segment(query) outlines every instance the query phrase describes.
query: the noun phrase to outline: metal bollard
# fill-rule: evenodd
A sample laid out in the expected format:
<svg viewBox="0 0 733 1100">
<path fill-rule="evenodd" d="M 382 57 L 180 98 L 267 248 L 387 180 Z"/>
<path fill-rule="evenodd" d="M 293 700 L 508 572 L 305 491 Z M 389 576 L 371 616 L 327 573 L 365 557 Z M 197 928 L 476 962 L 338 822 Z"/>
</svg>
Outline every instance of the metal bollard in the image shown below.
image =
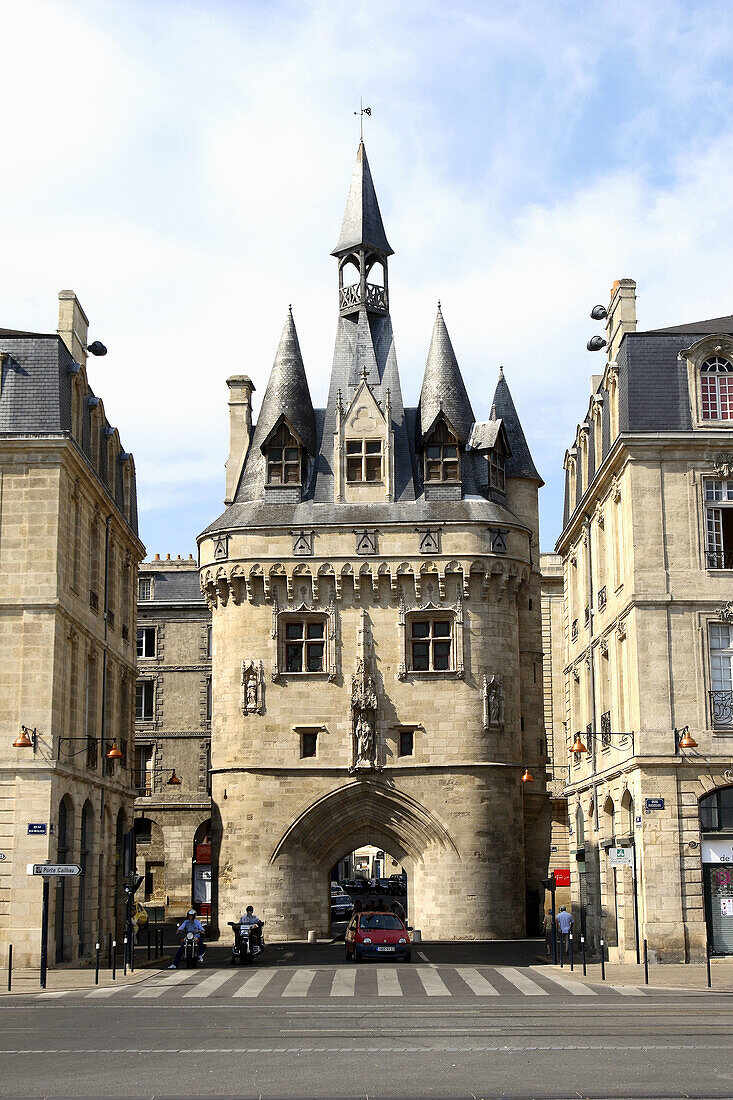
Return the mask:
<svg viewBox="0 0 733 1100">
<path fill-rule="evenodd" d="M 707 984 L 708 988 L 711 988 L 711 958 L 710 945 L 709 941 L 706 941 L 706 955 L 707 977 Z M 12 953 L 12 946 L 11 951 Z"/>
<path fill-rule="evenodd" d="M 582 953 L 583 975 L 585 976 L 587 975 L 586 962 L 586 954 L 585 939 L 584 935 L 581 935 L 581 949 Z"/>
<path fill-rule="evenodd" d="M 649 984 L 648 961 L 648 952 L 647 941 L 648 940 L 644 939 L 644 962 L 645 984 L 647 985 Z"/>
<path fill-rule="evenodd" d="M 112 976 L 112 980 L 115 981 L 116 979 L 116 940 L 113 939 L 111 945 L 111 958 Z"/>
<path fill-rule="evenodd" d="M 573 935 L 571 931 L 569 934 L 569 946 L 570 968 L 571 972 L 573 972 L 574 968 L 573 943 Z"/>
<path fill-rule="evenodd" d="M 601 961 L 601 972 L 602 980 L 605 981 L 605 947 L 603 938 L 600 939 Z"/>
<path fill-rule="evenodd" d="M 12 981 L 12 967 L 13 949 L 13 945 L 9 943 L 8 954 L 8 980 L 7 987 L 9 992 L 11 991 Z"/>
<path fill-rule="evenodd" d="M 99 984 L 100 953 L 100 943 L 96 941 L 95 953 L 96 951 L 95 970 L 95 985 Z"/>
<path fill-rule="evenodd" d="M 560 933 L 559 940 L 560 968 L 564 968 L 564 946 L 565 948 L 563 932 Z"/>
<path fill-rule="evenodd" d="M 123 974 L 125 977 L 127 973 L 128 959 L 128 939 L 126 935 L 123 941 Z"/>
<path fill-rule="evenodd" d="M 134 932 L 130 939 L 129 951 L 130 957 L 130 972 L 134 974 L 134 963 L 135 941 L 135 935 Z"/>
<path fill-rule="evenodd" d="M 146 925 L 147 935 L 146 941 L 147 947 L 147 961 L 149 961 L 151 957 L 151 945 L 150 924 L 148 921 Z"/>
</svg>

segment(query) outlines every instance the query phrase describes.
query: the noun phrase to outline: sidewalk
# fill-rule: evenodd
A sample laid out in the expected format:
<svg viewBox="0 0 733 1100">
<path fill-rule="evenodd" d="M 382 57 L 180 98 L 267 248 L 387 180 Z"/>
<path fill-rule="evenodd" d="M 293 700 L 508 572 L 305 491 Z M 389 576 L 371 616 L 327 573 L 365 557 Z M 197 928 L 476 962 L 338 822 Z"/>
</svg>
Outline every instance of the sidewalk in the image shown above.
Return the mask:
<svg viewBox="0 0 733 1100">
<path fill-rule="evenodd" d="M 649 988 L 676 989 L 683 991 L 708 991 L 706 964 L 683 964 L 649 964 Z M 610 984 L 644 987 L 645 983 L 644 966 L 631 963 L 605 963 L 606 982 Z M 711 991 L 719 993 L 733 993 L 733 957 L 711 959 Z M 601 963 L 587 963 L 587 982 L 602 982 Z M 582 960 L 575 962 L 572 977 L 583 981 Z M 562 970 L 559 965 L 552 969 L 571 977 L 569 961 L 566 960 Z"/>
<path fill-rule="evenodd" d="M 47 996 L 72 991 L 83 991 L 95 989 L 95 967 L 62 967 L 48 969 L 46 990 L 40 988 L 40 968 L 14 968 L 12 975 L 12 988 L 9 995 L 7 988 L 7 970 L 0 971 L 0 997 L 11 995 L 43 994 Z M 153 976 L 169 966 L 169 957 L 165 956 L 161 959 L 136 963 L 134 973 L 129 971 L 125 976 L 121 964 L 116 971 L 116 980 L 112 981 L 112 971 L 106 968 L 100 970 L 98 988 L 137 984 Z"/>
</svg>

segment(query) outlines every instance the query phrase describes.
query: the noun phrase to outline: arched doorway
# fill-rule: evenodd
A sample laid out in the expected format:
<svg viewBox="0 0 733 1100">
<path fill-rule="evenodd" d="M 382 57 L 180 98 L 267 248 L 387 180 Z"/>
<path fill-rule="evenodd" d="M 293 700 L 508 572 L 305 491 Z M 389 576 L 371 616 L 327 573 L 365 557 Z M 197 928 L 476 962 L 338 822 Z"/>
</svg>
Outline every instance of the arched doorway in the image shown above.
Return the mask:
<svg viewBox="0 0 733 1100">
<path fill-rule="evenodd" d="M 720 955 L 733 954 L 733 785 L 712 791 L 700 800 L 699 809 L 702 840 L 701 851 L 707 936 L 712 953 Z"/>
<path fill-rule="evenodd" d="M 77 921 L 78 951 L 80 958 L 88 951 L 91 938 L 91 919 L 92 897 L 94 886 L 93 866 L 94 816 L 91 804 L 88 799 L 82 808 L 80 842 L 79 864 L 82 869 L 78 884 L 78 900 Z"/>
<path fill-rule="evenodd" d="M 211 819 L 207 819 L 195 831 L 193 842 L 192 877 L 192 904 L 202 918 L 208 921 L 211 915 L 212 889 L 211 844 Z"/>
<path fill-rule="evenodd" d="M 69 880 L 64 876 L 59 876 L 56 887 L 55 934 L 55 958 L 57 963 L 70 960 L 71 955 L 71 945 L 67 923 L 69 919 Z M 68 793 L 62 799 L 59 805 L 57 824 L 57 859 L 59 863 L 72 862 L 74 829 L 74 805 Z"/>
<path fill-rule="evenodd" d="M 436 899 L 446 894 L 461 858 L 456 845 L 445 827 L 434 814 L 404 792 L 382 783 L 358 780 L 349 783 L 312 803 L 291 825 L 281 838 L 270 858 L 270 873 L 279 890 L 290 880 L 301 904 L 298 912 L 288 914 L 289 933 L 300 938 L 313 929 L 326 936 L 330 928 L 330 895 L 328 887 L 332 868 L 349 852 L 368 846 L 389 854 L 408 875 L 407 907 L 415 923 L 427 916 L 436 932 L 442 933 L 440 905 L 436 906 Z M 452 920 L 446 895 L 446 922 Z M 455 921 L 451 930 L 455 937 Z"/>
</svg>

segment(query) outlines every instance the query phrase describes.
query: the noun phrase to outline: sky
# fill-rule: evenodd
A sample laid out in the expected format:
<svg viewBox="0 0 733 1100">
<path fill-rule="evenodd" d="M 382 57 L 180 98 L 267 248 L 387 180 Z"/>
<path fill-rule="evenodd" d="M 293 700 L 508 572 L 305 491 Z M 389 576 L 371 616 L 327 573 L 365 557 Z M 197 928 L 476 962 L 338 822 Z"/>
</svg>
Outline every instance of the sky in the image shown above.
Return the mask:
<svg viewBox="0 0 733 1100">
<path fill-rule="evenodd" d="M 561 525 L 563 456 L 587 410 L 591 375 L 603 370 L 603 355 L 586 352 L 586 341 L 602 328 L 588 316 L 620 276 L 636 278 L 640 330 L 733 313 L 733 23 L 729 1 L 528 2 L 305 0 L 144 0 L 1 0 L 3 169 L 0 173 L 0 327 L 53 332 L 60 288 L 74 289 L 109 355 L 88 361 L 90 382 L 136 462 L 141 534 L 149 554 L 195 554 L 196 535 L 222 512 L 227 451 L 227 376 L 246 372 L 255 383 L 255 416 L 291 302 L 315 406 L 325 404 L 337 319 L 336 243 L 358 143 L 360 96 L 373 112 L 365 121 L 365 141 L 390 244 L 390 301 L 405 404 L 417 402 L 438 298 L 478 419 L 488 417 L 499 365 L 503 366 L 537 467 L 547 483 L 541 493 L 541 547 L 551 551 Z"/>
</svg>

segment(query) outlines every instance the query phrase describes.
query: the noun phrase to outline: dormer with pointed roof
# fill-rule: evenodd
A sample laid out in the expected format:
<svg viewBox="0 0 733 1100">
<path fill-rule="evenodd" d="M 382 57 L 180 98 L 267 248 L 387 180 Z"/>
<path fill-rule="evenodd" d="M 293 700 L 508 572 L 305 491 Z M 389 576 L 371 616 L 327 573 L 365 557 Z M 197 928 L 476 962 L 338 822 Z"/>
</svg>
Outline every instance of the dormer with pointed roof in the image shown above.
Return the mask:
<svg viewBox="0 0 733 1100">
<path fill-rule="evenodd" d="M 314 411 L 293 317 L 290 308 L 288 314 L 258 417 L 237 498 L 239 500 L 273 496 L 284 502 L 298 503 L 306 483 L 309 463 L 316 455 L 316 428 Z"/>
<path fill-rule="evenodd" d="M 503 367 L 500 367 L 500 373 L 493 399 L 491 414 L 491 420 L 501 419 L 507 436 L 511 452 L 507 459 L 506 468 L 506 476 L 535 480 L 541 487 L 544 483 L 535 466 L 505 377 Z"/>
<path fill-rule="evenodd" d="M 388 291 L 387 258 L 394 253 L 387 240 L 363 140 L 360 141 L 338 243 L 332 253 L 338 260 L 339 280 L 339 303 L 341 315 L 346 317 L 354 315 L 362 309 L 378 314 L 386 314 L 388 310 Z"/>
<path fill-rule="evenodd" d="M 417 428 L 420 440 L 424 439 L 433 427 L 440 413 L 445 417 L 463 446 L 467 444 L 475 418 L 443 316 L 439 302 L 424 374 L 418 408 L 418 419 Z"/>
</svg>

